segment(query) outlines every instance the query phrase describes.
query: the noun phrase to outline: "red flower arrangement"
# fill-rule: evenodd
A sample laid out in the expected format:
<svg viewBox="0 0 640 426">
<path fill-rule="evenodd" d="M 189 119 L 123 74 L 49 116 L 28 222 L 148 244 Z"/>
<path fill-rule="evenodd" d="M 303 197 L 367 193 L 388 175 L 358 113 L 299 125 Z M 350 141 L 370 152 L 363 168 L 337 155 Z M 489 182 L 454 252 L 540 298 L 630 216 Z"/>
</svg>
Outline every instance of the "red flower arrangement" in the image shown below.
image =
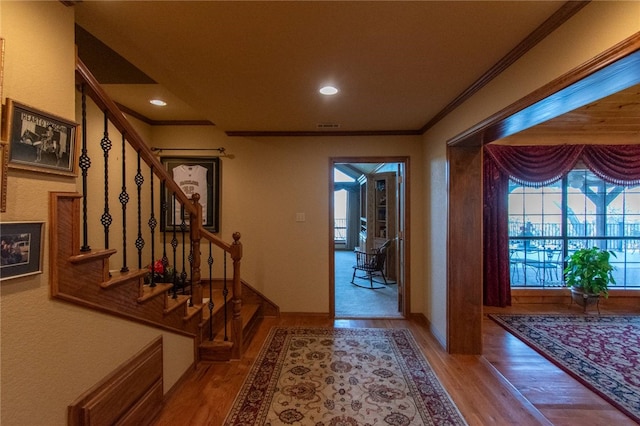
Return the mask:
<svg viewBox="0 0 640 426">
<path fill-rule="evenodd" d="M 162 259 L 159 259 L 146 266 L 149 271 L 145 277 L 145 283 L 150 283 L 152 275 L 154 283 L 163 282 L 172 282 L 173 280 L 174 269 L 170 265 L 166 264 Z"/>
</svg>

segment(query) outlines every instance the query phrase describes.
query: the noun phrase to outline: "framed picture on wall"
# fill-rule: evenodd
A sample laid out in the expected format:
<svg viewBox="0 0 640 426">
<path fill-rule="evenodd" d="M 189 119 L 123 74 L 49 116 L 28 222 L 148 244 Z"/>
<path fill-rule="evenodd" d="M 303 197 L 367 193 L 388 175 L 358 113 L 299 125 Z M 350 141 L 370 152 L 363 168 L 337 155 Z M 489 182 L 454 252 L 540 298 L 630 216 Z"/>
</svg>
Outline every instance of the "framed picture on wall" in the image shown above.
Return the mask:
<svg viewBox="0 0 640 426">
<path fill-rule="evenodd" d="M 7 144 L 4 140 L 0 140 L 0 212 L 6 212 L 7 188 L 7 174 L 8 170 L 7 165 L 7 157 L 6 153 L 7 149 Z"/>
<path fill-rule="evenodd" d="M 0 281 L 42 273 L 44 234 L 44 222 L 9 222 L 0 224 L 0 237 L 1 241 L 0 250 Z"/>
<path fill-rule="evenodd" d="M 4 38 L 0 38 L 0 128 L 2 128 L 1 124 L 4 120 L 4 117 L 2 113 L 3 105 L 3 100 L 4 72 L 4 62 L 5 42 Z"/>
<path fill-rule="evenodd" d="M 9 144 L 8 161 L 9 168 L 21 169 L 62 175 L 77 176 L 77 154 L 78 148 L 76 142 L 77 125 L 73 122 L 38 110 L 7 98 L 6 113 L 6 119 L 3 123 L 3 132 Z"/>
<path fill-rule="evenodd" d="M 7 144 L 4 139 L 0 136 L 0 212 L 6 212 L 7 170 L 7 158 L 6 154 L 7 148 Z M 4 45 L 5 41 L 4 38 L 0 38 L 0 130 L 4 121 L 2 111 L 3 90 L 4 76 Z"/>
<path fill-rule="evenodd" d="M 209 231 L 215 233 L 219 232 L 220 218 L 220 159 L 216 157 L 161 157 L 162 163 L 184 193 L 190 198 L 195 193 L 199 194 L 203 212 L 203 226 Z M 189 222 L 188 215 L 169 191 L 163 183 L 161 193 L 161 204 L 166 207 L 162 213 L 161 220 L 161 231 L 181 231 L 183 224 L 188 230 Z"/>
</svg>

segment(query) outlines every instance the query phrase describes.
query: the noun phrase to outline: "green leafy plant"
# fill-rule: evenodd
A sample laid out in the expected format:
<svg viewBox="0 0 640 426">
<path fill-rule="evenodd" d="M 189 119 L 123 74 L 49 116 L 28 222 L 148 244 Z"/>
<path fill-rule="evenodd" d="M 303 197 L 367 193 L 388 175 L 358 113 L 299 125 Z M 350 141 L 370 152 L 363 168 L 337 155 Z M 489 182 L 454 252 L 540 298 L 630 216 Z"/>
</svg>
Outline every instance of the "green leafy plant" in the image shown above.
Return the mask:
<svg viewBox="0 0 640 426">
<path fill-rule="evenodd" d="M 617 257 L 614 252 L 601 249 L 597 247 L 583 248 L 566 257 L 567 266 L 564 271 L 566 285 L 590 294 L 601 294 L 608 298 L 608 288 L 609 284 L 615 284 L 615 280 L 612 274 L 614 268 L 610 262 L 610 256 Z"/>
</svg>

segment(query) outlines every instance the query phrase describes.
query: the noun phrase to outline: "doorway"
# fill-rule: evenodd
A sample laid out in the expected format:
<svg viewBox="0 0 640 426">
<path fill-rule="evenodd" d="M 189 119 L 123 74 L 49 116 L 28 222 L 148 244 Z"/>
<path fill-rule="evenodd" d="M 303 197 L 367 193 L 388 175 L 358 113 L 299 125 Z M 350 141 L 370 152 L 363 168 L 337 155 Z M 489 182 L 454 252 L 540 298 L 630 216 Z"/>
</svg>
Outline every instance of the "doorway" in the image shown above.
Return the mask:
<svg viewBox="0 0 640 426">
<path fill-rule="evenodd" d="M 408 185 L 408 157 L 369 157 L 364 158 L 332 158 L 330 162 L 330 195 L 329 210 L 330 236 L 329 262 L 330 290 L 330 314 L 335 318 L 403 318 L 409 315 L 409 295 L 407 259 L 409 237 L 404 226 L 408 221 L 408 202 L 405 189 Z M 386 249 L 384 267 L 372 276 L 365 271 L 353 269 L 356 264 L 356 251 L 366 253 L 367 259 L 384 245 Z"/>
</svg>

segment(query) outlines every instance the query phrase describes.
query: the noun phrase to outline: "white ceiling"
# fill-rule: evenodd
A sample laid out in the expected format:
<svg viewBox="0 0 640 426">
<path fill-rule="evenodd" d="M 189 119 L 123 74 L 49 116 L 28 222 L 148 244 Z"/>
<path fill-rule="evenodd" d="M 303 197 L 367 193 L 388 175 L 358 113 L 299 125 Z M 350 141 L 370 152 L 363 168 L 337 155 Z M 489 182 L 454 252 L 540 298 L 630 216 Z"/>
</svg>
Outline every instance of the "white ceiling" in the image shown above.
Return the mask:
<svg viewBox="0 0 640 426">
<path fill-rule="evenodd" d="M 294 2 L 208 1 L 83 1 L 75 5 L 76 22 L 159 84 L 106 84 L 105 88 L 115 101 L 153 120 L 209 120 L 225 131 L 271 131 L 294 132 L 316 131 L 318 123 L 338 123 L 341 131 L 407 131 L 420 129 L 562 6 L 562 1 L 413 1 Z M 316 92 L 325 82 L 337 85 L 341 91 L 333 97 L 323 97 Z M 164 97 L 170 105 L 162 109 L 148 105 L 151 96 Z"/>
</svg>

